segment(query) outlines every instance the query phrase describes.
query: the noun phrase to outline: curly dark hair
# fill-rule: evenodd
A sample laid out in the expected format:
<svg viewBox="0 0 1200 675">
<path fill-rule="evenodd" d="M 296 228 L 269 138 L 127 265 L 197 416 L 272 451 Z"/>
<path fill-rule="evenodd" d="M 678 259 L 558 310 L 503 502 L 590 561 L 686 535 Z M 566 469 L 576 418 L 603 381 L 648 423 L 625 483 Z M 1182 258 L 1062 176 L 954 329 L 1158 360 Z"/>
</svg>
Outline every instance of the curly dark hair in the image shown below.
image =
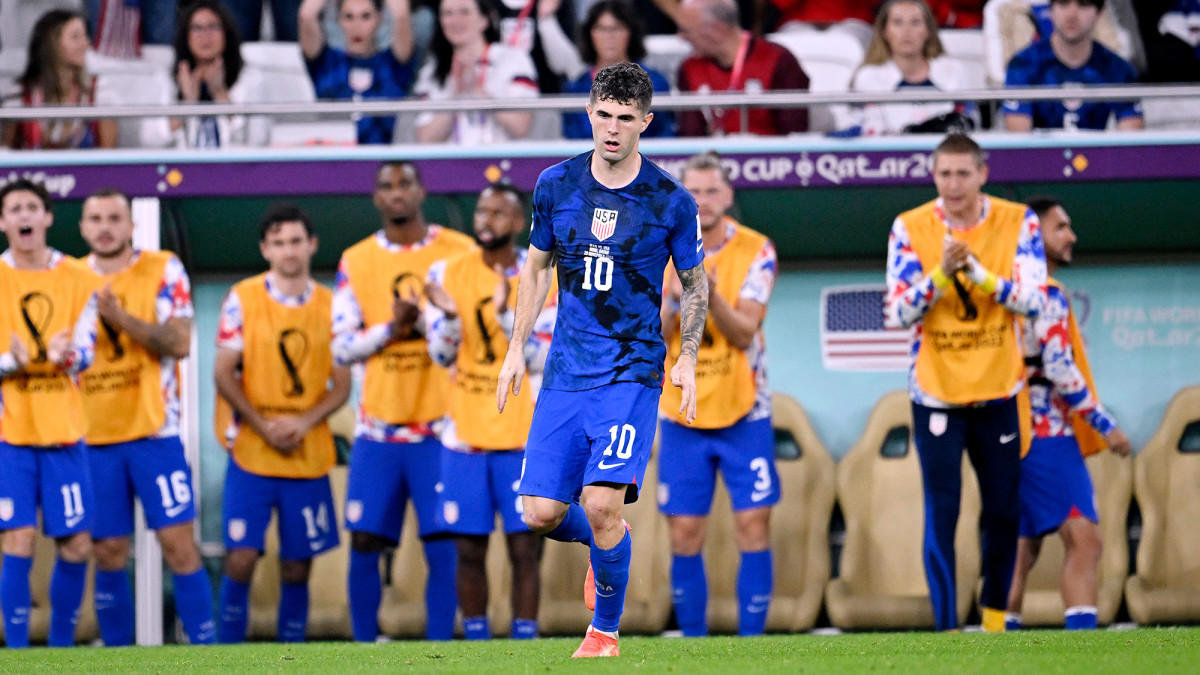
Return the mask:
<svg viewBox="0 0 1200 675">
<path fill-rule="evenodd" d="M 653 95 L 653 85 L 646 71 L 639 65 L 629 62 L 622 62 L 605 67 L 595 74 L 590 94 L 590 100 L 593 105 L 596 101 L 609 100 L 625 105 L 635 105 L 642 114 L 649 110 Z"/>
<path fill-rule="evenodd" d="M 646 32 L 644 24 L 630 0 L 598 0 L 589 10 L 579 30 L 578 42 L 581 56 L 585 63 L 595 64 L 598 56 L 590 33 L 603 14 L 610 14 L 630 31 L 626 55 L 630 61 L 639 62 L 646 56 L 645 38 Z"/>
<path fill-rule="evenodd" d="M 203 9 L 213 12 L 220 20 L 225 40 L 225 46 L 222 56 L 225 72 L 226 88 L 232 87 L 237 80 L 243 67 L 243 61 L 240 50 L 241 38 L 232 15 L 220 0 L 196 0 L 180 11 L 177 23 L 177 28 L 173 45 L 176 57 L 174 66 L 176 70 L 181 62 L 186 61 L 190 67 L 196 67 L 196 60 L 189 47 L 188 40 L 191 19 L 199 11 Z"/>
<path fill-rule="evenodd" d="M 444 85 L 452 67 L 453 48 L 448 41 L 442 29 L 440 21 L 440 8 L 441 4 L 439 0 L 437 10 L 438 19 L 436 20 L 430 50 L 434 59 L 435 67 L 435 76 L 438 83 Z M 488 44 L 499 42 L 500 38 L 498 26 L 499 22 L 495 11 L 487 0 L 474 0 L 478 10 L 483 16 L 487 18 L 488 24 L 484 32 L 484 41 Z"/>
</svg>

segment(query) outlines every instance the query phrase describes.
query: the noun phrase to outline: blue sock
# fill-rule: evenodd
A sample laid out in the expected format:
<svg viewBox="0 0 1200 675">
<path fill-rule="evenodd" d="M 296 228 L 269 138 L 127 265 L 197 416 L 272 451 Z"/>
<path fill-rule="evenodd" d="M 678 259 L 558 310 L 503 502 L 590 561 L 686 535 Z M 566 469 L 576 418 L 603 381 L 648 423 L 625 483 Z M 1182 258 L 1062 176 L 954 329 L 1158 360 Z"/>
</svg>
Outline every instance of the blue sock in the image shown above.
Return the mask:
<svg viewBox="0 0 1200 675">
<path fill-rule="evenodd" d="M 115 647 L 133 645 L 135 632 L 135 618 L 133 596 L 128 574 L 126 570 L 108 571 L 97 569 L 94 584 L 94 598 L 96 614 L 102 640 L 106 646 Z"/>
<path fill-rule="evenodd" d="M 1005 631 L 1017 631 L 1023 628 L 1022 616 L 1018 613 L 1008 612 L 1005 617 Z"/>
<path fill-rule="evenodd" d="M 29 577 L 33 559 L 4 554 L 2 567 L 0 567 L 0 604 L 4 617 L 6 645 L 11 648 L 23 648 L 29 646 L 29 630 L 28 621 L 32 601 Z"/>
<path fill-rule="evenodd" d="M 594 541 L 591 546 L 591 562 L 593 569 L 596 587 L 596 597 L 595 614 L 591 625 L 597 630 L 607 632 L 614 632 L 618 631 L 628 584 L 631 555 L 631 539 L 628 531 L 624 531 L 621 541 L 614 547 L 606 550 L 598 548 Z"/>
<path fill-rule="evenodd" d="M 378 636 L 378 615 L 382 594 L 382 585 L 379 567 L 380 553 L 364 553 L 351 549 L 350 556 L 348 582 L 348 591 L 354 641 L 363 642 L 374 642 Z"/>
<path fill-rule="evenodd" d="M 1065 614 L 1065 628 L 1068 630 L 1087 630 L 1096 629 L 1098 624 L 1097 619 L 1097 611 L 1096 607 L 1087 606 L 1067 607 Z"/>
<path fill-rule="evenodd" d="M 737 591 L 739 603 L 739 636 L 763 635 L 773 586 L 773 573 L 772 554 L 769 550 L 758 552 L 742 552 L 737 584 Z"/>
<path fill-rule="evenodd" d="M 221 582 L 219 593 L 219 610 L 218 641 L 223 644 L 235 644 L 244 642 L 246 638 L 248 619 L 249 585 L 240 583 L 231 579 L 227 576 L 223 576 Z"/>
<path fill-rule="evenodd" d="M 512 622 L 510 637 L 512 639 L 535 639 L 538 635 L 538 622 L 535 620 L 515 618 Z"/>
<path fill-rule="evenodd" d="M 281 598 L 278 613 L 277 633 L 279 642 L 301 642 L 305 640 L 309 603 L 309 589 L 307 583 L 299 584 L 282 583 Z"/>
<path fill-rule="evenodd" d="M 491 638 L 487 616 L 480 616 L 478 617 L 464 617 L 463 623 L 465 639 L 470 641 L 481 640 L 487 640 Z"/>
<path fill-rule="evenodd" d="M 428 640 L 449 640 L 453 638 L 455 618 L 457 607 L 457 585 L 456 580 L 457 558 L 457 545 L 453 538 L 446 537 L 424 541 L 424 551 L 429 570 L 426 589 L 426 603 L 427 615 L 426 636 Z"/>
<path fill-rule="evenodd" d="M 698 637 L 707 635 L 706 613 L 707 601 L 707 584 L 703 559 L 701 553 L 691 556 L 672 556 L 671 576 L 673 601 L 677 624 L 685 637 Z"/>
<path fill-rule="evenodd" d="M 86 579 L 87 563 L 72 563 L 59 558 L 56 562 L 51 578 L 50 595 L 51 616 L 48 643 L 50 647 L 66 647 L 75 645 L 75 631 Z"/>
<path fill-rule="evenodd" d="M 216 643 L 216 634 L 213 610 L 213 595 L 211 581 L 203 567 L 188 575 L 174 574 L 174 591 L 176 610 L 186 633 L 190 644 L 197 645 L 212 644 Z"/>
<path fill-rule="evenodd" d="M 573 503 L 568 506 L 566 514 L 558 526 L 545 536 L 550 539 L 565 542 L 578 542 L 590 546 L 592 542 L 592 531 L 584 510 L 579 504 Z"/>
</svg>

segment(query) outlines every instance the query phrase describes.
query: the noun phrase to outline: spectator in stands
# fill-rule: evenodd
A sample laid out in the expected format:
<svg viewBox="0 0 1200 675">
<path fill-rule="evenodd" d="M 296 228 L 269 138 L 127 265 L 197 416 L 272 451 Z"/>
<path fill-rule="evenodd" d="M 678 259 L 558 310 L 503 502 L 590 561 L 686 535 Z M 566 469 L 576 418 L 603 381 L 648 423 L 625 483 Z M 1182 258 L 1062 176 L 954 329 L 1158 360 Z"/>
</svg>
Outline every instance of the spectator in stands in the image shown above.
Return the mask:
<svg viewBox="0 0 1200 675">
<path fill-rule="evenodd" d="M 28 48 L 28 58 L 25 70 L 18 80 L 20 105 L 31 107 L 50 105 L 94 106 L 95 81 L 85 70 L 89 39 L 83 18 L 78 12 L 55 8 L 41 16 L 34 26 Z M 111 120 L 38 120 L 34 119 L 7 124 L 3 130 L 3 146 L 15 149 L 76 149 L 100 147 L 104 148 L 115 147 L 117 138 L 117 124 Z"/>
<path fill-rule="evenodd" d="M 142 43 L 150 44 L 167 45 L 172 42 L 176 27 L 177 0 L 87 0 L 86 7 L 88 20 L 95 37 L 94 47 L 98 53 L 120 58 L 136 58 L 140 55 Z"/>
<path fill-rule="evenodd" d="M 1054 28 L 1049 39 L 1038 41 L 1014 57 L 1007 67 L 1006 87 L 1118 84 L 1134 83 L 1138 79 L 1132 65 L 1094 40 L 1094 31 L 1105 0 L 1051 0 L 1049 13 Z M 1125 130 L 1144 128 L 1141 104 L 1137 102 L 1059 100 L 1055 101 L 1006 101 L 1003 107 L 1006 128 L 1011 131 L 1025 131 L 1035 128 L 1055 128 L 1103 130 L 1108 124 L 1110 117 L 1115 115 L 1118 128 Z"/>
<path fill-rule="evenodd" d="M 630 0 L 599 0 L 591 6 L 579 32 L 579 50 L 568 44 L 565 54 L 550 53 L 554 64 L 569 64 L 572 70 L 560 70 L 569 80 L 563 93 L 590 94 L 594 74 L 603 67 L 625 61 L 638 62 L 649 75 L 656 92 L 669 93 L 670 87 L 666 76 L 640 62 L 646 55 L 644 26 Z M 586 112 L 563 113 L 563 137 L 582 139 L 592 137 L 591 125 Z M 657 112 L 642 137 L 674 136 L 675 115 L 669 111 Z"/>
<path fill-rule="evenodd" d="M 741 29 L 738 24 L 737 4 L 732 0 L 684 0 L 679 11 L 680 36 L 693 46 L 693 54 L 681 64 L 677 80 L 680 90 L 707 93 L 722 91 L 757 93 L 779 90 L 807 90 L 809 81 L 795 57 L 786 49 Z M 681 113 L 679 135 L 684 136 L 721 135 L 741 132 L 743 122 L 740 110 L 705 107 L 701 111 L 689 110 Z M 776 135 L 807 131 L 808 115 L 806 108 L 749 109 L 746 128 L 751 134 Z"/>
<path fill-rule="evenodd" d="M 983 8 L 985 4 L 984 0 L 930 0 L 929 4 L 937 25 L 944 28 L 969 29 L 981 28 L 983 20 Z"/>
<path fill-rule="evenodd" d="M 528 52 L 499 42 L 495 19 L 485 0 L 442 0 L 439 9 L 439 22 L 432 41 L 431 58 L 421 69 L 413 92 L 428 100 L 447 101 L 473 99 L 536 98 L 538 94 L 535 67 Z M 465 111 L 424 113 L 417 120 L 416 136 L 419 142 L 432 143 L 450 140 L 458 144 L 470 145 L 487 144 L 526 137 L 531 130 L 533 114 L 525 111 L 507 111 L 497 112 Z"/>
<path fill-rule="evenodd" d="M 413 67 L 411 61 L 413 46 L 409 0 L 387 0 L 387 8 L 393 18 L 393 31 L 391 45 L 378 45 L 375 35 L 385 0 L 337 0 L 338 24 L 345 36 L 345 51 L 327 45 L 319 17 L 326 0 L 304 0 L 299 13 L 300 44 L 318 98 L 343 100 L 394 99 L 403 98 L 408 94 L 412 81 Z M 395 116 L 382 117 L 360 117 L 357 122 L 358 142 L 362 144 L 390 144 L 393 140 Z"/>
<path fill-rule="evenodd" d="M 874 34 L 863 63 L 852 78 L 851 90 L 862 92 L 890 92 L 912 87 L 932 87 L 944 92 L 971 88 L 967 75 L 958 63 L 943 56 L 943 49 L 931 9 L 923 0 L 888 0 L 881 7 L 874 24 Z M 858 116 L 862 134 L 896 134 L 904 132 L 943 132 L 953 126 L 967 131 L 978 124 L 978 112 L 974 104 L 947 102 L 927 103 L 878 103 L 861 106 Z"/>
<path fill-rule="evenodd" d="M 488 0 L 496 18 L 499 42 L 528 52 L 534 63 L 540 92 L 546 94 L 560 93 L 564 83 L 562 65 L 557 62 L 555 54 L 561 51 L 562 44 L 570 43 L 569 36 L 575 33 L 575 14 L 573 0 Z M 531 15 L 535 20 L 530 22 Z"/>
<path fill-rule="evenodd" d="M 233 16 L 220 0 L 197 0 L 183 9 L 174 44 L 176 97 L 179 102 L 189 104 L 206 102 L 221 103 L 244 103 L 253 101 L 261 86 L 260 78 L 248 77 L 244 75 L 240 40 Z M 206 116 L 148 120 L 143 124 L 141 138 L 143 147 L 155 147 L 169 145 L 180 148 L 210 148 L 251 145 L 267 145 L 270 124 L 264 116 Z"/>
<path fill-rule="evenodd" d="M 236 22 L 239 34 L 247 41 L 253 42 L 261 40 L 261 30 L 264 8 L 264 0 L 222 0 L 228 7 Z M 274 41 L 295 42 L 299 39 L 297 18 L 302 4 L 301 0 L 269 0 Z"/>
<path fill-rule="evenodd" d="M 1151 82 L 1200 82 L 1200 0 L 1143 0 L 1136 3 L 1137 20 L 1146 51 L 1147 69 L 1144 80 Z"/>
<path fill-rule="evenodd" d="M 858 39 L 864 44 L 870 39 L 872 23 L 877 0 L 768 0 L 779 10 L 778 31 L 813 31 L 829 29 L 844 32 Z"/>
</svg>

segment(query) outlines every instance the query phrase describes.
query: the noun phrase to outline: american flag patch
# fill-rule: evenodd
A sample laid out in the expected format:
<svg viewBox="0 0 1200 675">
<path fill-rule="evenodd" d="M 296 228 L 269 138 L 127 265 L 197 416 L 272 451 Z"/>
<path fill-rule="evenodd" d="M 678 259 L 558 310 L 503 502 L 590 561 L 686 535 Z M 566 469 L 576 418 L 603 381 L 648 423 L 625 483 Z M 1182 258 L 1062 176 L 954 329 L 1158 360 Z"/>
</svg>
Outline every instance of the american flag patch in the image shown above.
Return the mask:
<svg viewBox="0 0 1200 675">
<path fill-rule="evenodd" d="M 612 236 L 614 232 L 618 215 L 618 211 L 598 208 L 595 208 L 591 227 L 591 231 L 598 241 L 603 241 Z"/>
<path fill-rule="evenodd" d="M 823 367 L 829 370 L 876 371 L 908 370 L 912 329 L 888 329 L 884 327 L 883 305 L 886 288 L 883 284 L 870 284 L 826 287 L 822 290 L 820 340 Z"/>
</svg>

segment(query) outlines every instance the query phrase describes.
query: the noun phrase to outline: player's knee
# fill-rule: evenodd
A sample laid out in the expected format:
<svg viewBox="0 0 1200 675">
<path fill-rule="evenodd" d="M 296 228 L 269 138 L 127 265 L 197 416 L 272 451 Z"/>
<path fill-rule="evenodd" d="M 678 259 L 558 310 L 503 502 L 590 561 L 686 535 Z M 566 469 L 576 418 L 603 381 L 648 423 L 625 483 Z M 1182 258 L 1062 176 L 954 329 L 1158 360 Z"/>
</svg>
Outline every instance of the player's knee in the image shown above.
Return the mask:
<svg viewBox="0 0 1200 675">
<path fill-rule="evenodd" d="M 544 538 L 534 533 L 522 533 L 509 536 L 507 540 L 508 548 L 508 556 L 515 572 L 519 570 L 536 574 L 538 570 L 543 548 Z"/>
<path fill-rule="evenodd" d="M 669 522 L 669 532 L 672 554 L 678 556 L 691 556 L 699 554 L 704 544 L 706 536 L 706 519 L 702 517 L 670 517 Z"/>
<path fill-rule="evenodd" d="M 179 574 L 191 574 L 201 567 L 201 559 L 193 538 L 193 530 L 190 524 L 180 525 L 164 528 L 158 532 L 164 560 L 173 572 Z"/>
<path fill-rule="evenodd" d="M 58 557 L 67 562 L 76 563 L 86 562 L 91 557 L 93 549 L 92 540 L 90 534 L 86 532 L 82 532 L 66 537 L 57 539 Z"/>
<path fill-rule="evenodd" d="M 127 564 L 130 544 L 128 537 L 113 537 L 93 541 L 93 552 L 98 568 L 105 571 L 116 571 L 125 569 Z"/>
<path fill-rule="evenodd" d="M 355 552 L 367 554 L 380 553 L 387 549 L 391 543 L 387 539 L 371 533 L 365 532 L 351 532 L 351 547 Z"/>
<path fill-rule="evenodd" d="M 255 549 L 239 548 L 227 552 L 224 563 L 224 574 L 233 581 L 242 584 L 250 584 L 259 553 Z"/>
<path fill-rule="evenodd" d="M 2 549 L 4 554 L 27 558 L 32 557 L 36 538 L 36 533 L 33 527 L 24 527 L 4 531 L 2 539 Z"/>
<path fill-rule="evenodd" d="M 311 560 L 280 560 L 280 578 L 283 583 L 291 585 L 298 585 L 307 584 L 309 579 L 311 567 Z"/>
<path fill-rule="evenodd" d="M 485 568 L 488 543 L 487 537 L 464 536 L 457 538 L 456 542 L 459 565 L 480 569 Z"/>
<path fill-rule="evenodd" d="M 527 502 L 522 513 L 525 524 L 534 532 L 543 535 L 552 531 L 560 524 L 565 514 L 565 510 L 554 508 L 554 506 L 535 502 L 531 503 Z"/>
<path fill-rule="evenodd" d="M 1099 560 L 1102 550 L 1102 541 L 1098 527 L 1095 523 L 1079 518 L 1069 522 L 1069 527 L 1064 527 L 1062 531 L 1064 542 L 1064 546 L 1068 554 L 1085 558 Z"/>
</svg>

